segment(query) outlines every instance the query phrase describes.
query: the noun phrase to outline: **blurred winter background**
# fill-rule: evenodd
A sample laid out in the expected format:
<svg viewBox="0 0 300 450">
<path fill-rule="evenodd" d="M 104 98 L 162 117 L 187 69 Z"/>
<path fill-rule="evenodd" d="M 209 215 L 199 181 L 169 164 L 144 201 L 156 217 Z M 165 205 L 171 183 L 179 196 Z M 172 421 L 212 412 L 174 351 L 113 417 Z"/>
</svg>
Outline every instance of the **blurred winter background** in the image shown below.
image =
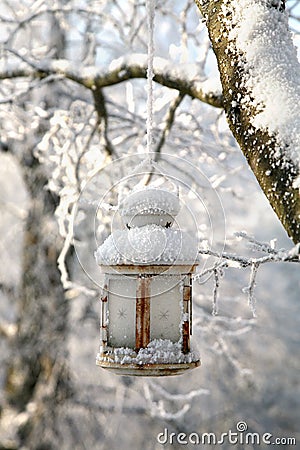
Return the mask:
<svg viewBox="0 0 300 450">
<path fill-rule="evenodd" d="M 299 430 L 300 408 L 299 375 L 300 284 L 299 265 L 294 263 L 269 263 L 259 266 L 254 293 L 258 318 L 253 319 L 245 289 L 249 284 L 251 269 L 234 266 L 219 271 L 218 316 L 211 315 L 215 280 L 213 275 L 204 283 L 194 283 L 194 323 L 192 339 L 200 351 L 203 366 L 183 375 L 159 379 L 117 377 L 95 366 L 95 359 L 99 344 L 99 317 L 98 290 L 86 275 L 69 243 L 78 195 L 90 177 L 99 170 L 102 190 L 107 186 L 100 168 L 121 156 L 145 152 L 146 95 L 146 79 L 132 79 L 100 89 L 101 100 L 97 99 L 90 88 L 74 81 L 65 72 L 39 74 L 39 65 L 58 60 L 68 61 L 69 72 L 107 71 L 112 61 L 125 56 L 147 52 L 147 32 L 145 3 L 136 0 L 90 1 L 1 1 L 2 78 L 0 111 L 1 125 L 0 203 L 1 211 L 0 293 L 1 409 L 0 448 L 61 449 L 151 449 L 162 448 L 155 437 L 167 427 L 170 433 L 213 432 L 218 435 L 231 429 L 235 431 L 237 422 L 246 421 L 249 431 L 300 438 Z M 187 161 L 198 169 L 209 182 L 203 186 L 199 178 L 194 183 L 214 220 L 215 234 L 212 250 L 222 251 L 225 216 L 226 251 L 246 258 L 265 255 L 246 238 L 235 236 L 236 232 L 245 231 L 247 235 L 278 249 L 291 249 L 293 245 L 268 203 L 227 127 L 223 111 L 186 95 L 179 100 L 177 91 L 156 83 L 154 91 L 154 149 L 159 153 L 179 157 L 176 171 L 185 171 Z M 48 343 L 69 350 L 65 356 L 72 387 L 72 395 L 56 400 L 51 411 L 43 412 L 43 425 L 39 424 L 40 439 L 32 433 L 36 421 L 30 422 L 38 402 L 33 387 L 29 398 L 18 397 L 17 408 L 13 411 L 7 400 L 9 366 L 14 364 L 16 348 L 13 344 L 18 325 L 26 315 L 20 291 L 24 286 L 24 231 L 33 207 L 32 195 L 37 163 L 48 182 L 43 185 L 51 190 L 56 206 L 53 223 L 42 220 L 36 224 L 42 237 L 58 242 L 57 235 L 63 236 L 63 242 L 58 244 L 68 311 L 62 319 L 68 325 L 58 341 Z M 178 2 L 170 0 L 156 2 L 155 27 L 155 56 L 169 60 L 183 78 L 197 67 L 199 80 L 211 80 L 211 89 L 217 92 L 217 70 L 205 28 L 193 1 Z M 82 222 L 75 237 L 82 251 L 81 262 L 88 272 L 98 269 L 92 267 L 96 242 Z M 287 1 L 296 45 L 299 44 L 299 1 Z M 96 232 L 104 238 L 109 231 L 109 215 L 103 214 L 102 229 Z M 88 197 L 97 202 L 101 194 L 91 182 Z M 122 175 L 118 168 L 111 172 L 108 185 L 116 183 Z M 46 323 L 54 320 L 55 314 L 50 307 L 44 310 Z M 210 230 L 203 222 L 199 225 L 203 241 Z M 36 330 L 41 324 L 32 322 L 28 328 Z M 257 445 L 239 445 L 235 448 L 257 448 Z M 190 197 L 191 206 L 197 211 L 197 201 Z M 36 271 L 43 277 L 44 266 L 37 266 Z M 24 75 L 13 76 L 14 70 L 24 70 Z M 170 126 L 168 120 L 173 107 L 175 113 Z M 87 210 L 85 220 L 95 220 Z M 212 191 L 218 194 L 220 201 L 209 195 Z M 132 170 L 133 158 L 124 171 Z M 55 419 L 47 421 L 47 415 L 55 415 Z M 33 155 L 33 162 L 28 162 L 28 154 Z"/>
</svg>

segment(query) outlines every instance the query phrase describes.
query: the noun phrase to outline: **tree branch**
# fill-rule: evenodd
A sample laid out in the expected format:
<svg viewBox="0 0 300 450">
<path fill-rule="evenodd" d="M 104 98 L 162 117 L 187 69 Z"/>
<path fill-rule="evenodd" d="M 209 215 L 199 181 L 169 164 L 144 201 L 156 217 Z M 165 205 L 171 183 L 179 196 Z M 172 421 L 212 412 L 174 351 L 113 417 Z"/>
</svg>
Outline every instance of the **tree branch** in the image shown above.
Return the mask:
<svg viewBox="0 0 300 450">
<path fill-rule="evenodd" d="M 103 93 L 101 88 L 93 89 L 94 104 L 98 117 L 98 126 L 102 128 L 103 138 L 104 142 L 104 146 L 106 153 L 110 156 L 115 153 L 113 146 L 109 138 L 108 133 L 108 117 L 105 97 Z"/>
<path fill-rule="evenodd" d="M 135 54 L 128 57 L 123 57 L 113 61 L 110 65 L 108 69 L 99 69 L 94 66 L 86 67 L 78 67 L 66 60 L 50 60 L 39 62 L 29 60 L 18 54 L 14 51 L 9 50 L 24 62 L 16 67 L 9 68 L 0 71 L 0 79 L 26 78 L 31 77 L 41 79 L 50 75 L 61 75 L 68 79 L 80 84 L 89 89 L 96 90 L 132 79 L 137 78 L 146 78 L 147 74 L 147 55 L 141 54 Z M 195 64 L 188 65 L 182 64 L 176 66 L 167 60 L 160 58 L 154 58 L 154 81 L 164 86 L 177 90 L 182 94 L 188 95 L 212 106 L 219 108 L 223 108 L 223 100 L 222 95 L 219 90 L 211 91 L 211 83 L 199 76 L 199 67 Z"/>
<path fill-rule="evenodd" d="M 251 271 L 249 279 L 249 285 L 242 289 L 248 296 L 248 303 L 254 317 L 256 317 L 256 311 L 254 291 L 256 284 L 256 277 L 258 270 L 262 264 L 278 262 L 293 262 L 300 263 L 300 244 L 298 244 L 289 250 L 280 249 L 280 250 L 275 249 L 275 241 L 273 240 L 269 243 L 265 242 L 261 242 L 243 232 L 235 233 L 235 235 L 239 238 L 245 239 L 249 243 L 252 250 L 259 251 L 268 255 L 253 258 L 245 257 L 224 252 L 220 253 L 209 249 L 199 249 L 199 254 L 213 256 L 217 259 L 212 266 L 193 276 L 193 280 L 198 280 L 198 282 L 203 282 L 204 277 L 207 275 L 213 275 L 214 279 L 214 285 L 212 301 L 212 315 L 218 315 L 218 291 L 220 283 L 220 278 L 223 274 L 224 269 L 231 267 L 240 268 L 244 268 L 251 267 Z"/>
<path fill-rule="evenodd" d="M 300 219 L 299 170 L 299 133 L 295 132 L 294 138 L 289 136 L 290 124 L 287 124 L 286 132 L 281 135 L 280 127 L 291 107 L 283 111 L 285 98 L 291 91 L 294 96 L 294 109 L 298 107 L 299 85 L 299 69 L 297 82 L 296 74 L 293 81 L 289 75 L 299 67 L 284 15 L 283 1 L 257 1 L 229 2 L 224 0 L 212 1 L 195 1 L 206 21 L 213 48 L 217 58 L 224 96 L 224 106 L 230 127 L 260 185 L 287 232 L 295 243 L 300 242 Z M 282 94 L 272 99 L 273 86 L 265 86 L 271 90 L 266 102 L 257 100 L 257 80 L 253 74 L 262 73 L 267 67 L 269 55 L 273 55 L 274 75 L 279 81 L 277 90 Z M 272 123 L 272 115 L 278 114 L 279 131 L 274 128 L 258 123 L 267 111 Z M 261 28 L 257 30 L 258 19 L 253 26 L 253 30 L 246 29 L 247 18 L 260 13 Z M 299 122 L 295 111 L 293 122 L 297 130 Z M 257 58 L 258 44 L 261 44 L 261 54 Z M 244 39 L 244 47 L 237 44 Z M 280 49 L 285 45 L 284 52 Z M 265 82 L 262 76 L 261 83 Z M 243 29 L 239 29 L 243 23 Z M 280 50 L 280 58 L 277 57 Z"/>
<path fill-rule="evenodd" d="M 157 160 L 163 146 L 170 132 L 174 122 L 175 118 L 175 114 L 177 109 L 181 103 L 185 95 L 186 94 L 180 93 L 176 97 L 172 102 L 168 111 L 166 115 L 165 122 L 165 126 L 158 143 L 156 146 L 155 151 L 155 160 Z"/>
</svg>

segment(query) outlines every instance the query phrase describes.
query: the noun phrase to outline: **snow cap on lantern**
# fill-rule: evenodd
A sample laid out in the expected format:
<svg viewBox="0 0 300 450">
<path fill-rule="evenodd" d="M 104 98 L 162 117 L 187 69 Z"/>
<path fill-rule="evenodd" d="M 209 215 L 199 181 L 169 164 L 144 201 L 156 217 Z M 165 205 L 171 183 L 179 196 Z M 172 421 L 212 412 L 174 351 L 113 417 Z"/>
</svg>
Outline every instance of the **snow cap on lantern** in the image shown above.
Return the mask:
<svg viewBox="0 0 300 450">
<path fill-rule="evenodd" d="M 145 186 L 145 187 L 133 190 L 132 192 L 119 203 L 119 211 L 125 224 L 128 228 L 135 227 L 139 227 L 150 223 L 162 226 L 167 228 L 171 226 L 180 209 L 180 205 L 178 192 L 172 192 L 168 190 L 159 188 Z"/>
<path fill-rule="evenodd" d="M 118 209 L 127 230 L 115 230 L 97 250 L 95 255 L 98 265 L 143 264 L 163 264 L 167 265 L 176 264 L 194 264 L 197 259 L 198 252 L 197 240 L 178 228 L 171 228 L 180 209 L 178 189 L 174 192 L 163 188 L 158 188 L 150 186 L 133 189 L 126 197 L 120 195 Z"/>
<path fill-rule="evenodd" d="M 158 187 L 154 185 L 142 186 L 138 185 L 125 194 L 123 190 L 119 196 L 118 211 L 126 228 L 114 231 L 95 252 L 96 261 L 105 275 L 105 280 L 101 303 L 102 307 L 100 352 L 97 357 L 97 364 L 120 374 L 143 375 L 173 375 L 198 366 L 200 364 L 198 355 L 190 350 L 191 319 L 191 295 L 192 275 L 197 264 L 197 241 L 187 233 L 177 228 L 171 228 L 180 209 L 178 188 L 172 183 L 173 190 L 163 186 Z"/>
</svg>

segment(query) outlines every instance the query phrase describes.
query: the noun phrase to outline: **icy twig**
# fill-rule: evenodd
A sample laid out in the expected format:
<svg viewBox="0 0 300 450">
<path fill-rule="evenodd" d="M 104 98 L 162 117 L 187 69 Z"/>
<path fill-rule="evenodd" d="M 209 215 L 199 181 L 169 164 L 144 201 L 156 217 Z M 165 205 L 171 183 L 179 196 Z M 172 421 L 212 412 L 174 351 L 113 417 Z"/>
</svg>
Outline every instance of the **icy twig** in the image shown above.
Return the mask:
<svg viewBox="0 0 300 450">
<path fill-rule="evenodd" d="M 72 243 L 73 237 L 73 223 L 76 211 L 76 203 L 73 203 L 69 219 L 68 227 L 64 242 L 63 247 L 61 251 L 57 260 L 58 265 L 61 275 L 61 281 L 64 289 L 68 289 L 73 287 L 73 283 L 69 280 L 69 274 L 66 265 L 66 256 L 69 250 Z"/>
<path fill-rule="evenodd" d="M 228 266 L 227 262 L 225 261 L 215 263 L 212 267 L 210 267 L 197 274 L 193 277 L 193 281 L 197 280 L 198 281 L 199 281 L 205 276 L 212 273 L 216 270 L 219 270 Z M 200 250 L 199 249 L 199 253 L 203 254 L 204 253 Z M 209 254 L 207 253 L 205 251 L 205 254 Z M 212 255 L 215 256 L 217 255 Z M 210 254 L 212 253 L 208 253 Z"/>
<path fill-rule="evenodd" d="M 222 270 L 229 267 L 244 268 L 251 267 L 250 279 L 247 287 L 243 288 L 243 292 L 248 294 L 248 302 L 254 318 L 256 314 L 254 291 L 256 284 L 256 275 L 261 264 L 273 262 L 296 262 L 300 263 L 300 244 L 298 244 L 289 250 L 275 250 L 275 240 L 273 240 L 269 243 L 261 242 L 243 232 L 235 233 L 236 236 L 247 240 L 258 250 L 268 254 L 257 258 L 249 258 L 225 252 L 220 253 L 208 249 L 199 249 L 199 254 L 213 256 L 219 260 L 211 267 L 194 276 L 192 280 L 201 280 L 206 275 L 213 274 L 214 278 L 213 301 L 212 315 L 217 315 L 218 311 L 217 299 L 220 282 L 219 277 L 223 274 Z M 230 260 L 233 264 L 230 264 Z"/>
<path fill-rule="evenodd" d="M 249 284 L 247 287 L 243 288 L 243 292 L 248 294 L 248 303 L 252 312 L 254 318 L 255 316 L 256 318 L 256 311 L 255 302 L 254 291 L 256 284 L 256 276 L 258 271 L 259 265 L 258 263 L 253 263 L 251 266 L 251 270 Z"/>
<path fill-rule="evenodd" d="M 161 385 L 156 382 L 149 380 L 149 386 L 150 386 L 162 397 L 167 400 L 176 401 L 189 401 L 196 397 L 198 397 L 202 395 L 209 395 L 210 391 L 207 389 L 200 388 L 202 389 L 193 390 L 185 394 L 173 394 L 164 389 Z"/>
<path fill-rule="evenodd" d="M 251 245 L 252 250 L 258 250 L 267 253 L 277 254 L 279 252 L 275 248 L 276 243 L 276 239 L 271 239 L 270 243 L 266 242 L 261 242 L 249 235 L 245 232 L 237 232 L 233 234 L 238 238 L 244 239 L 248 241 Z"/>
<path fill-rule="evenodd" d="M 191 405 L 187 403 L 183 405 L 183 407 L 179 409 L 175 412 L 166 411 L 164 403 L 162 400 L 156 401 L 154 399 L 149 385 L 146 381 L 144 384 L 144 394 L 149 406 L 150 414 L 153 417 L 157 417 L 166 420 L 181 420 L 189 409 L 190 409 Z"/>
<path fill-rule="evenodd" d="M 213 339 L 213 341 L 209 346 L 209 350 L 220 356 L 224 356 L 234 369 L 243 377 L 251 375 L 251 371 L 247 368 L 242 367 L 239 361 L 232 353 L 226 338 L 230 338 L 230 343 L 234 338 L 238 338 L 252 330 L 256 322 L 253 318 L 249 319 L 244 319 L 240 317 L 237 317 L 213 316 L 200 307 L 194 325 L 198 326 L 206 336 L 206 341 Z"/>
<path fill-rule="evenodd" d="M 220 283 L 219 277 L 222 276 L 222 271 L 219 269 L 214 269 L 214 281 L 213 298 L 212 311 L 212 315 L 214 316 L 218 314 L 218 302 L 217 304 L 218 298 L 218 290 Z"/>
<path fill-rule="evenodd" d="M 298 243 L 297 245 L 290 250 L 281 250 L 276 253 L 272 253 L 262 257 L 256 258 L 249 258 L 236 255 L 225 252 L 220 253 L 212 250 L 206 250 L 200 249 L 198 253 L 205 255 L 214 256 L 222 260 L 232 261 L 240 264 L 240 267 L 245 268 L 250 266 L 254 263 L 262 264 L 272 262 L 293 262 L 300 263 L 300 252 L 299 254 L 300 247 Z"/>
<path fill-rule="evenodd" d="M 240 364 L 238 360 L 231 354 L 228 348 L 228 346 L 224 339 L 220 336 L 217 341 L 223 354 L 225 355 L 227 359 L 230 363 L 239 373 L 242 377 L 246 377 L 250 375 L 252 375 L 252 370 L 247 368 L 243 368 Z"/>
</svg>

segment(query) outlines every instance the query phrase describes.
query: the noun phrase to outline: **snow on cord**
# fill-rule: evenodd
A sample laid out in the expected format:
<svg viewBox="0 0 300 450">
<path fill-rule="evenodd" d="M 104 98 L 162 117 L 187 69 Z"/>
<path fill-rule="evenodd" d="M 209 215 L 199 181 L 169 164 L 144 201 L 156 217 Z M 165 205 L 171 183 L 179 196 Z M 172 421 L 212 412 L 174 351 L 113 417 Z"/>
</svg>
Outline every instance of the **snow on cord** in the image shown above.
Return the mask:
<svg viewBox="0 0 300 450">
<path fill-rule="evenodd" d="M 110 353 L 104 356 L 97 355 L 97 360 L 102 361 L 112 359 L 115 363 L 124 364 L 168 364 L 189 363 L 199 360 L 199 354 L 193 350 L 188 354 L 183 354 L 181 350 L 181 346 L 180 342 L 174 343 L 166 339 L 156 339 L 151 341 L 146 348 L 142 348 L 136 353 L 130 348 L 116 348 Z"/>
<path fill-rule="evenodd" d="M 231 28 L 228 37 L 230 41 L 235 41 L 237 51 L 242 53 L 246 74 L 243 81 L 246 88 L 254 100 L 245 97 L 242 101 L 252 105 L 259 111 L 251 121 L 254 128 L 266 130 L 271 135 L 275 135 L 279 146 L 286 152 L 286 156 L 292 160 L 296 166 L 300 167 L 300 115 L 299 111 L 300 99 L 300 66 L 297 55 L 288 26 L 288 16 L 274 7 L 270 7 L 269 2 L 253 0 L 236 0 L 227 5 L 223 5 L 223 12 L 225 16 L 229 8 L 232 13 L 229 24 Z"/>
<path fill-rule="evenodd" d="M 150 263 L 155 265 L 162 264 L 170 265 L 176 263 L 180 264 L 193 263 L 197 260 L 198 255 L 197 240 L 193 238 L 188 234 L 175 229 L 167 229 L 157 225 L 152 224 L 141 227 L 136 227 L 129 230 L 118 230 L 112 233 L 96 251 L 95 256 L 98 265 L 143 264 L 148 264 Z"/>
</svg>

